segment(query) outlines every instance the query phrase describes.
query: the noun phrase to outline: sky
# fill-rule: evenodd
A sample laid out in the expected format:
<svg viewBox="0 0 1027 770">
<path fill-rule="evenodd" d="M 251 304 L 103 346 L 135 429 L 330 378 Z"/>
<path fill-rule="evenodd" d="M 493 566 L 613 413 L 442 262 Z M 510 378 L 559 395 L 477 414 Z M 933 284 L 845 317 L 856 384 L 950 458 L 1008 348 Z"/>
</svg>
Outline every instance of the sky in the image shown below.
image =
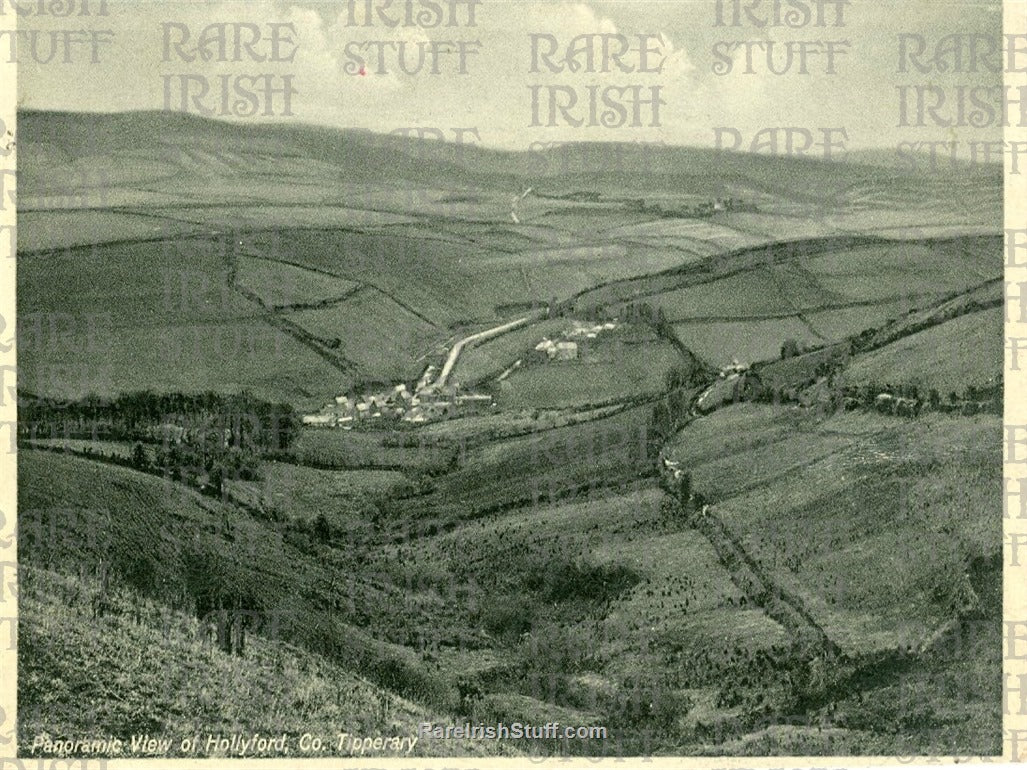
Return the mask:
<svg viewBox="0 0 1027 770">
<path fill-rule="evenodd" d="M 773 138 L 780 152 L 790 146 L 816 152 L 835 142 L 849 149 L 895 146 L 904 141 L 996 139 L 1000 132 L 996 120 L 983 127 L 941 125 L 957 118 L 958 87 L 998 87 L 1002 77 L 964 56 L 961 71 L 901 69 L 901 35 L 923 36 L 927 63 L 941 38 L 956 33 L 1001 40 L 1001 3 L 924 0 L 696 0 L 589 2 L 501 0 L 338 0 L 332 2 L 109 0 L 101 16 L 100 0 L 88 0 L 90 16 L 79 15 L 84 0 L 68 0 L 75 13 L 64 18 L 38 14 L 37 0 L 16 0 L 21 8 L 17 45 L 19 106 L 26 108 L 106 112 L 145 109 L 181 109 L 183 78 L 194 96 L 206 84 L 207 96 L 185 102 L 186 109 L 235 120 L 288 121 L 398 133 L 418 129 L 427 135 L 511 149 L 527 149 L 565 141 L 617 141 L 716 146 L 747 150 Z M 919 126 L 916 116 L 916 87 L 942 89 L 947 103 Z M 95 52 L 81 37 L 47 61 L 63 30 L 95 32 Z M 225 51 L 208 39 L 206 61 L 195 46 L 209 24 L 225 34 Z M 231 87 L 240 82 L 252 99 L 221 98 L 222 77 Z M 287 115 L 284 94 L 254 89 L 263 75 L 276 89 L 291 85 Z M 907 95 L 907 125 L 901 125 L 901 95 Z M 11 56 L 9 40 L 0 40 L 0 56 Z M 16 13 L 11 0 L 0 0 L 4 13 Z M 405 51 L 406 73 L 400 67 L 400 47 Z M 737 5 L 739 25 L 730 24 Z M 592 44 L 591 66 L 584 46 Z M 910 36 L 907 50 L 921 40 Z"/>
</svg>

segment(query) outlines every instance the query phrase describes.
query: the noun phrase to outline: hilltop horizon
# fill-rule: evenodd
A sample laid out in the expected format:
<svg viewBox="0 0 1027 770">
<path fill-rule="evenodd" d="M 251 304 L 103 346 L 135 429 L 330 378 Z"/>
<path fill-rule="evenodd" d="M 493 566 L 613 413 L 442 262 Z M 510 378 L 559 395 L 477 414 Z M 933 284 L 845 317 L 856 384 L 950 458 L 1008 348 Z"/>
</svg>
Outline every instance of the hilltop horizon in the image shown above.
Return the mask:
<svg viewBox="0 0 1027 770">
<path fill-rule="evenodd" d="M 906 164 L 916 166 L 905 170 L 918 171 L 920 164 L 902 158 L 926 158 L 931 154 L 929 149 L 900 153 L 898 148 L 885 143 L 840 149 L 832 158 L 810 153 L 794 153 L 754 151 L 751 143 L 738 148 L 718 147 L 697 142 L 668 142 L 657 140 L 592 139 L 532 142 L 522 148 L 493 145 L 481 140 L 480 134 L 472 134 L 465 130 L 467 139 L 455 131 L 452 135 L 434 127 L 422 126 L 388 130 L 354 126 L 337 126 L 312 121 L 272 119 L 268 120 L 234 119 L 217 116 L 206 116 L 186 111 L 149 108 L 118 110 L 86 110 L 19 107 L 17 112 L 19 119 L 52 116 L 103 118 L 149 117 L 228 126 L 238 129 L 290 130 L 316 132 L 345 136 L 368 136 L 431 143 L 501 156 L 518 156 L 571 148 L 610 147 L 634 148 L 657 152 L 686 150 L 733 156 L 790 160 L 823 164 L 841 163 L 903 169 Z M 1002 161 L 979 162 L 957 157 L 950 160 L 939 151 L 937 164 L 931 172 L 940 172 L 976 168 L 1001 172 Z"/>
</svg>

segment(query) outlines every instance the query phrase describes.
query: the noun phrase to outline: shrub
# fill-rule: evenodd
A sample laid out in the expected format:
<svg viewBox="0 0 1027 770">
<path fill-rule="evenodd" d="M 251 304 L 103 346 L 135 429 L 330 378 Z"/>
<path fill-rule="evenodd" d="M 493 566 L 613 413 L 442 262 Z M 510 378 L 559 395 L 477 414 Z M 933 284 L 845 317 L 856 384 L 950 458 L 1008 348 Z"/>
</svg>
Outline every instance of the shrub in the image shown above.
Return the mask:
<svg viewBox="0 0 1027 770">
<path fill-rule="evenodd" d="M 504 595 L 483 606 L 479 612 L 479 623 L 492 635 L 508 642 L 514 642 L 523 634 L 531 630 L 535 621 L 535 607 L 531 599 L 524 595 Z"/>
</svg>

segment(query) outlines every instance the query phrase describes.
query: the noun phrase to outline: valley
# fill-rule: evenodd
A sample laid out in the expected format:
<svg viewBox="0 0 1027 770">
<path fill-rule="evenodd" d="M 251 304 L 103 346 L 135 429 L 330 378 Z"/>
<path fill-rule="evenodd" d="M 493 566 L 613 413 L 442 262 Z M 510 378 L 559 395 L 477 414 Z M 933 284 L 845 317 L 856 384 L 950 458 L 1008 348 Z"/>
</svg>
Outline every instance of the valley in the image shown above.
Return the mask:
<svg viewBox="0 0 1027 770">
<path fill-rule="evenodd" d="M 1002 173 L 998 167 L 927 175 L 880 166 L 675 148 L 582 144 L 529 154 L 314 127 L 237 126 L 166 113 L 25 113 L 18 260 L 20 621 L 19 740 L 47 731 L 68 735 L 214 732 L 415 734 L 420 722 L 605 725 L 606 740 L 481 741 L 421 738 L 417 755 L 677 755 L 996 754 L 1001 744 Z M 422 409 L 423 422 L 382 403 L 376 420 L 359 418 L 357 402 L 401 384 L 408 395 L 454 403 L 470 392 L 487 396 L 474 410 Z M 54 197 L 103 168 L 103 199 Z M 432 366 L 440 396 L 416 385 Z M 511 219 L 509 195 L 530 188 Z"/>
</svg>

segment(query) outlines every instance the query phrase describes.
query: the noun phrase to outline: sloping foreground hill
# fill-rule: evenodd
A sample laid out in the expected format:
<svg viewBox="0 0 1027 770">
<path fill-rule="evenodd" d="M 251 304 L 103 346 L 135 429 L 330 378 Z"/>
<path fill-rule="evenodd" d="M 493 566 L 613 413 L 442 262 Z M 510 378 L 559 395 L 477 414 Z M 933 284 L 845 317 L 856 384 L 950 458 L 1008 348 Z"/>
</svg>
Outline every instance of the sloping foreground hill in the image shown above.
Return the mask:
<svg viewBox="0 0 1027 770">
<path fill-rule="evenodd" d="M 366 728 L 386 734 L 407 734 L 415 721 L 449 722 L 445 709 L 458 700 L 453 683 L 419 670 L 415 652 L 376 640 L 343 620 L 347 614 L 381 604 L 383 587 L 361 579 L 334 559 L 319 559 L 287 530 L 283 532 L 179 485 L 129 470 L 62 455 L 28 450 L 19 453 L 20 556 L 26 576 L 20 607 L 20 705 L 22 742 L 44 730 L 72 737 L 151 731 L 181 739 L 199 726 L 271 731 L 273 725 L 300 727 L 304 714 L 313 727 Z M 202 630 L 221 607 L 253 619 L 242 652 L 233 656 L 211 650 Z M 418 753 L 475 753 L 478 748 L 447 741 L 444 746 L 418 748 Z M 416 706 L 396 695 L 400 692 L 437 707 Z"/>
<path fill-rule="evenodd" d="M 302 648 L 257 636 L 250 637 L 244 657 L 223 653 L 193 617 L 143 597 L 139 592 L 123 587 L 112 594 L 104 616 L 94 619 L 90 599 L 100 591 L 100 580 L 29 567 L 21 572 L 19 647 L 23 662 L 19 671 L 19 729 L 23 754 L 34 755 L 33 743 L 44 735 L 63 738 L 115 735 L 127 741 L 132 735 L 175 736 L 202 735 L 199 751 L 183 753 L 177 740 L 173 741 L 168 756 L 227 756 L 230 752 L 206 749 L 206 735 L 257 734 L 264 736 L 290 735 L 288 755 L 313 756 L 300 750 L 298 737 L 311 732 L 334 750 L 339 732 L 364 735 L 416 736 L 419 722 L 444 722 L 440 716 L 397 696 Z M 481 750 L 468 743 L 451 746 L 423 739 L 413 748 L 418 756 Z M 129 746 L 119 756 L 145 756 Z M 263 755 L 280 756 L 272 747 Z"/>
</svg>

